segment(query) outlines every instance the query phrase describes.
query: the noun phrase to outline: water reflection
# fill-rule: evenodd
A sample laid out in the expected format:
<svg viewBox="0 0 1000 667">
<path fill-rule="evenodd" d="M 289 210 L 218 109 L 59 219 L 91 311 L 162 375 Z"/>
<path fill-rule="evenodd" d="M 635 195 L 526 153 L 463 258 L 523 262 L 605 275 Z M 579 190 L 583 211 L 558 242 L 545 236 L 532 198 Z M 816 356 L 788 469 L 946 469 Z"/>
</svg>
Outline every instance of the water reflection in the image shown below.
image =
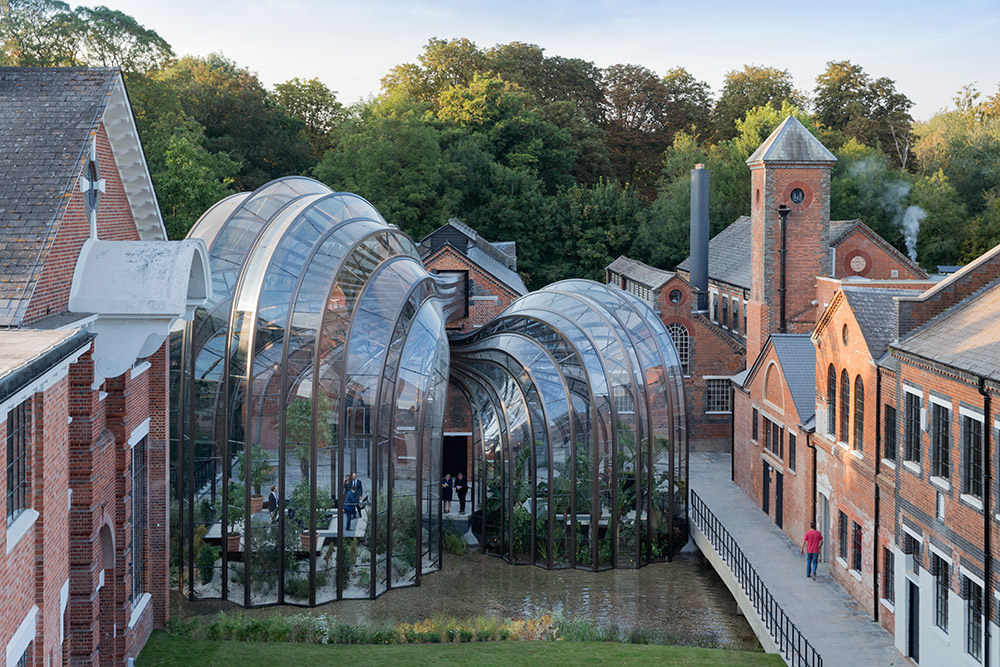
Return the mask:
<svg viewBox="0 0 1000 667">
<path fill-rule="evenodd" d="M 502 617 L 533 617 L 547 613 L 557 613 L 568 619 L 590 619 L 603 625 L 615 625 L 626 630 L 641 626 L 699 643 L 708 642 L 721 647 L 743 650 L 761 650 L 746 620 L 736 613 L 736 603 L 718 576 L 694 554 L 679 554 L 672 563 L 656 563 L 638 570 L 620 569 L 595 572 L 576 570 L 546 570 L 531 566 L 511 566 L 502 560 L 477 553 L 463 557 L 446 555 L 443 570 L 423 578 L 419 588 L 394 590 L 375 600 L 348 600 L 318 608 L 275 607 L 247 610 L 247 614 L 306 613 L 332 617 L 344 623 L 386 625 L 444 615 L 460 618 L 487 615 Z M 208 602 L 184 603 L 179 615 L 208 613 L 233 607 L 224 603 Z"/>
</svg>

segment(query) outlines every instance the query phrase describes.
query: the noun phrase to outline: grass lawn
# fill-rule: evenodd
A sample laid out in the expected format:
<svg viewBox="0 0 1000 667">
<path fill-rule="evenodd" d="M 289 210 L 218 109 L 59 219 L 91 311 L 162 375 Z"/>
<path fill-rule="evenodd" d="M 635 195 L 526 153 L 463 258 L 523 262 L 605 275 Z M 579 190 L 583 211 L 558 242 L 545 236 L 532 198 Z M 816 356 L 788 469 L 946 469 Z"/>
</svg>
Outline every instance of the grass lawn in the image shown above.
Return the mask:
<svg viewBox="0 0 1000 667">
<path fill-rule="evenodd" d="M 784 664 L 778 655 L 687 647 L 630 644 L 539 641 L 504 641 L 480 643 L 398 645 L 326 645 L 198 640 L 170 635 L 162 631 L 155 631 L 140 656 L 137 664 L 143 667 L 165 665 L 198 665 L 250 667 L 256 665 L 330 665 L 334 664 L 369 665 L 406 664 L 439 667 L 442 663 L 474 665 L 478 667 L 510 667 L 517 664 L 569 665 L 642 664 L 713 666 L 778 666 Z"/>
</svg>

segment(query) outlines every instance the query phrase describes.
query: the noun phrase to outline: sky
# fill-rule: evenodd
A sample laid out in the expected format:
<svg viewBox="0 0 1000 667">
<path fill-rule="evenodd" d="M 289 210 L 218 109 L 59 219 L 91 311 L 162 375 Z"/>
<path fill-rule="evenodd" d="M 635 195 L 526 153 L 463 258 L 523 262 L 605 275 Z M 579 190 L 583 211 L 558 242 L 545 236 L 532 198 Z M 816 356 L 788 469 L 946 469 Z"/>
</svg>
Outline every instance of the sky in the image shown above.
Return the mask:
<svg viewBox="0 0 1000 667">
<path fill-rule="evenodd" d="M 661 74 L 680 65 L 719 92 L 726 72 L 749 64 L 773 66 L 790 71 L 798 89 L 810 92 L 828 60 L 850 60 L 874 77 L 888 76 L 915 103 L 912 115 L 920 121 L 951 105 L 955 92 L 970 82 L 983 92 L 995 93 L 1000 85 L 1000 0 L 957 0 L 950 2 L 879 0 L 814 3 L 777 0 L 758 2 L 664 0 L 660 1 L 518 0 L 482 2 L 475 0 L 408 1 L 232 0 L 104 0 L 108 6 L 125 12 L 166 39 L 178 55 L 221 53 L 257 73 L 267 87 L 292 78 L 320 78 L 346 105 L 379 93 L 381 79 L 394 65 L 415 61 L 430 38 L 467 37 L 483 48 L 514 41 L 538 44 L 548 56 L 583 58 L 603 68 L 618 63 L 639 64 Z"/>
</svg>

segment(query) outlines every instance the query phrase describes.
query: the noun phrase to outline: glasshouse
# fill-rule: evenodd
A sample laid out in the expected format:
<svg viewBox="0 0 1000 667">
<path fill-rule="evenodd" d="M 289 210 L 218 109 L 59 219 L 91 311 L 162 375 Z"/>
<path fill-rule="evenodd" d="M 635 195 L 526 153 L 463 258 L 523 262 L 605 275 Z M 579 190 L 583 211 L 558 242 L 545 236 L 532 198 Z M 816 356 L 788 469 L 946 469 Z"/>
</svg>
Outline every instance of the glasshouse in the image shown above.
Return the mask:
<svg viewBox="0 0 1000 667">
<path fill-rule="evenodd" d="M 203 239 L 209 250 L 213 293 L 205 306 L 171 333 L 172 543 L 174 584 L 190 599 L 224 599 L 246 606 L 277 604 L 315 605 L 346 598 L 373 598 L 392 588 L 419 585 L 422 575 L 440 569 L 442 536 L 442 428 L 450 381 L 472 410 L 472 528 L 483 550 L 517 563 L 580 568 L 634 567 L 671 556 L 686 540 L 687 446 L 680 367 L 667 331 L 649 305 L 620 290 L 588 281 L 564 281 L 519 299 L 483 328 L 450 339 L 445 324 L 462 315 L 468 289 L 454 274 L 427 272 L 414 242 L 357 195 L 335 192 L 313 179 L 291 176 L 218 202 L 199 219 L 188 236 Z"/>
<path fill-rule="evenodd" d="M 474 469 L 480 495 L 481 542 L 486 552 L 499 555 L 514 563 L 532 563 L 550 568 L 573 567 L 596 569 L 639 566 L 671 555 L 687 542 L 686 502 L 687 448 L 672 446 L 684 440 L 682 373 L 673 345 L 660 320 L 644 302 L 627 292 L 589 281 L 569 279 L 521 298 L 485 327 L 452 342 L 452 380 L 462 388 L 472 404 Z"/>
</svg>

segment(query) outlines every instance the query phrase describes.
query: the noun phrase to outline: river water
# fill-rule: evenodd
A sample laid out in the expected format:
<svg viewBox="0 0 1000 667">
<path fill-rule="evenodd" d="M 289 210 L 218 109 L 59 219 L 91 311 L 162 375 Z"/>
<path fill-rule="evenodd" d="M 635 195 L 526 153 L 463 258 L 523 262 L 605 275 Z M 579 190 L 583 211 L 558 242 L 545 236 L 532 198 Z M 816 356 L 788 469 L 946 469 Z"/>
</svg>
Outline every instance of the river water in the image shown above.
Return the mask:
<svg viewBox="0 0 1000 667">
<path fill-rule="evenodd" d="M 594 573 L 576 570 L 546 570 L 528 565 L 510 565 L 496 557 L 473 553 L 466 556 L 445 555 L 444 570 L 424 576 L 419 587 L 389 591 L 376 600 L 346 600 L 311 609 L 292 607 L 273 607 L 248 610 L 249 614 L 296 613 L 321 614 L 353 625 L 385 625 L 423 620 L 435 616 L 469 617 L 490 615 L 507 618 L 535 617 L 549 612 L 570 619 L 589 619 L 601 625 L 615 625 L 625 630 L 641 627 L 669 635 L 683 642 L 743 650 L 760 650 L 760 646 L 745 619 L 737 613 L 736 603 L 721 580 L 697 553 L 683 553 L 672 562 L 652 564 L 638 570 L 622 569 Z M 232 604 L 207 601 L 190 603 L 175 599 L 174 614 L 183 617 L 215 612 L 221 609 L 239 609 Z"/>
</svg>

